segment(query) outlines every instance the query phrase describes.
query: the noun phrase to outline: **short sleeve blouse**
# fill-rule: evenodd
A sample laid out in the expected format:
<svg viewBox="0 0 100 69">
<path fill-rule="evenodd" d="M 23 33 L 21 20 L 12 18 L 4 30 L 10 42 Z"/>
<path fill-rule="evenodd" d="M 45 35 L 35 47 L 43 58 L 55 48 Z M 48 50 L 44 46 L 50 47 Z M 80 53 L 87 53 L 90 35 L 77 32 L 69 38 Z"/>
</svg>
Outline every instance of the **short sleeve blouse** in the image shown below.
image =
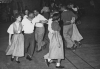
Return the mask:
<svg viewBox="0 0 100 69">
<path fill-rule="evenodd" d="M 11 24 L 8 29 L 7 32 L 7 33 L 12 34 L 14 34 L 13 28 L 13 24 Z"/>
</svg>

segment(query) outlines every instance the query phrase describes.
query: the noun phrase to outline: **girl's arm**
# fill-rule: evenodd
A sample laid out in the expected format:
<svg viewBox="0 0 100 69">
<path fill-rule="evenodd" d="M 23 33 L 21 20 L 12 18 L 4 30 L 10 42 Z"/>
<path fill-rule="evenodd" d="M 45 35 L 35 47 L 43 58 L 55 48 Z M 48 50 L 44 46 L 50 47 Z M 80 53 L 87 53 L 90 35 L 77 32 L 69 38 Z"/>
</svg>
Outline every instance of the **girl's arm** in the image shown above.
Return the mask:
<svg viewBox="0 0 100 69">
<path fill-rule="evenodd" d="M 48 24 L 48 28 L 49 32 L 54 33 L 54 29 L 53 31 L 51 24 L 52 26 L 52 19 L 49 19 Z"/>
<path fill-rule="evenodd" d="M 71 23 L 73 23 L 71 24 L 75 23 L 75 17 L 72 17 Z"/>
<path fill-rule="evenodd" d="M 11 45 L 11 38 L 12 34 L 9 34 L 9 45 Z"/>
</svg>

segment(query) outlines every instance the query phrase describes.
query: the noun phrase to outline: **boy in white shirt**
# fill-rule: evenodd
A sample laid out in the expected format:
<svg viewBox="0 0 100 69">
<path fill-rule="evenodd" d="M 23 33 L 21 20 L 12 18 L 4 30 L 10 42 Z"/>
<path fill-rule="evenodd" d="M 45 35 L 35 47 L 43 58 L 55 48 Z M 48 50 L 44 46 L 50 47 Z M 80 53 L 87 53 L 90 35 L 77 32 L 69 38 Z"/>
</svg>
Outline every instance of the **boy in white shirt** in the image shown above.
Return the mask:
<svg viewBox="0 0 100 69">
<path fill-rule="evenodd" d="M 32 57 L 34 50 L 35 39 L 34 34 L 34 27 L 35 23 L 32 23 L 33 17 L 34 19 L 34 14 L 33 13 L 29 13 L 28 17 L 23 19 L 22 22 L 24 34 L 25 44 L 25 53 L 27 53 L 27 55 L 26 59 L 30 60 L 31 62 L 32 58 Z M 30 46 L 29 47 L 29 45 L 30 45 Z"/>
<path fill-rule="evenodd" d="M 37 52 L 41 51 L 42 50 L 41 47 L 45 45 L 45 42 L 43 40 L 44 34 L 45 32 L 44 23 L 47 23 L 47 19 L 43 16 L 40 14 L 39 13 L 37 10 L 34 10 L 35 17 L 32 21 L 33 25 L 34 24 L 36 23 L 35 27 L 36 26 L 35 34 L 35 38 L 37 42 L 38 48 Z"/>
</svg>

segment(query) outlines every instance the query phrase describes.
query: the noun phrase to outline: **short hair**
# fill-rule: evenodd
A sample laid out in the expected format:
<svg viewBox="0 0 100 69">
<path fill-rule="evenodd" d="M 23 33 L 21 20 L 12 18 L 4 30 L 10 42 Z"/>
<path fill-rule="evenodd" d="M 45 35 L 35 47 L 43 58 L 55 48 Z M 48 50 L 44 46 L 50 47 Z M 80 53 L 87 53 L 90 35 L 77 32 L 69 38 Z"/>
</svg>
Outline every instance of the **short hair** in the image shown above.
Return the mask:
<svg viewBox="0 0 100 69">
<path fill-rule="evenodd" d="M 15 21 L 17 17 L 18 19 L 18 17 L 22 15 L 18 13 L 16 13 L 14 17 Z"/>
<path fill-rule="evenodd" d="M 30 10 L 28 16 L 31 14 L 35 14 L 32 12 Z"/>
<path fill-rule="evenodd" d="M 60 19 L 58 18 L 60 18 L 60 14 L 59 13 L 55 13 L 55 15 L 54 13 L 52 17 L 53 21 Z"/>
<path fill-rule="evenodd" d="M 40 13 L 38 9 L 36 9 L 32 12 L 36 11 Z"/>
</svg>

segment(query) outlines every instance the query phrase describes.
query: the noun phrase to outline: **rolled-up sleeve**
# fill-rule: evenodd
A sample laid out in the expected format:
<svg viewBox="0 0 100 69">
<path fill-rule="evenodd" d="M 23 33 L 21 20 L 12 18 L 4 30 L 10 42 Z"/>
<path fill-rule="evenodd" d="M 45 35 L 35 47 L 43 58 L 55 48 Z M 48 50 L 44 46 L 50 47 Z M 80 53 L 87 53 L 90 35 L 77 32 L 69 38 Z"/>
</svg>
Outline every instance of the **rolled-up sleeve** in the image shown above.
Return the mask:
<svg viewBox="0 0 100 69">
<path fill-rule="evenodd" d="M 47 20 L 44 16 L 40 15 L 39 15 L 38 19 L 41 20 Z"/>
</svg>

